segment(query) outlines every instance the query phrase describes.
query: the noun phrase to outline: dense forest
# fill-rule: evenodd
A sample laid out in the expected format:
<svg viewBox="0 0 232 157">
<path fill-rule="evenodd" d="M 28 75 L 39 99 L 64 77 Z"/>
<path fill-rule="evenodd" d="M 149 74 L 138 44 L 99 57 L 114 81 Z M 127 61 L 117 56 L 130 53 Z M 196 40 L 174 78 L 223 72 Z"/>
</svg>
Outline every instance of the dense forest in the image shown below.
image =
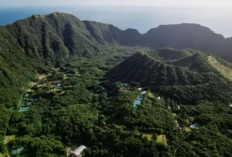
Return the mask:
<svg viewBox="0 0 232 157">
<path fill-rule="evenodd" d="M 7 155 L 22 157 L 64 157 L 72 150 L 82 145 L 87 146 L 82 155 L 86 157 L 101 156 L 108 157 L 129 156 L 148 157 L 229 157 L 232 153 L 232 65 L 220 58 L 197 50 L 189 49 L 174 49 L 170 48 L 154 49 L 139 47 L 132 47 L 134 41 L 128 40 L 128 36 L 132 35 L 134 39 L 141 35 L 134 30 L 126 30 L 122 32 L 113 26 L 94 22 L 82 21 L 71 15 L 59 13 L 54 13 L 47 16 L 35 15 L 29 18 L 4 27 L 0 27 L 0 109 L 0 157 Z M 128 41 L 127 46 L 122 46 L 126 41 Z"/>
</svg>

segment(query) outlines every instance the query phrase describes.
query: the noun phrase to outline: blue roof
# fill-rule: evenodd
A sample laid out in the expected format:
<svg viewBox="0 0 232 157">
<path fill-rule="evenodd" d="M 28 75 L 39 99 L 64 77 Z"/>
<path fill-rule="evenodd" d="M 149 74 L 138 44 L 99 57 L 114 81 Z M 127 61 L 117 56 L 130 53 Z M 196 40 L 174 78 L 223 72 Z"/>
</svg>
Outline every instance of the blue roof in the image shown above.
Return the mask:
<svg viewBox="0 0 232 157">
<path fill-rule="evenodd" d="M 35 102 L 39 101 L 39 97 L 35 98 L 34 99 Z"/>
<path fill-rule="evenodd" d="M 24 147 L 20 147 L 20 148 L 12 150 L 11 153 L 13 155 L 15 155 L 21 153 L 24 149 Z"/>
<path fill-rule="evenodd" d="M 31 108 L 29 107 L 21 107 L 19 110 L 19 112 L 25 112 L 29 110 Z"/>
<path fill-rule="evenodd" d="M 200 124 L 196 123 L 193 124 L 192 125 L 191 123 L 190 128 L 195 129 L 199 129 L 200 128 Z"/>
<path fill-rule="evenodd" d="M 130 86 L 130 83 L 126 82 L 123 82 L 123 86 L 127 87 Z"/>
</svg>

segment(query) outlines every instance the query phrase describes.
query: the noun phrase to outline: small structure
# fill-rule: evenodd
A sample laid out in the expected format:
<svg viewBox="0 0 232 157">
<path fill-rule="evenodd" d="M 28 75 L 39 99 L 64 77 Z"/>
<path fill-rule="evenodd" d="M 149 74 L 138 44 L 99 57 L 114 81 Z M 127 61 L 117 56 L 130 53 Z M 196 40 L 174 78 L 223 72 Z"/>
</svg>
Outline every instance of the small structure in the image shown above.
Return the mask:
<svg viewBox="0 0 232 157">
<path fill-rule="evenodd" d="M 84 149 L 88 148 L 83 145 L 82 145 L 80 146 L 71 153 L 70 157 L 82 157 L 82 153 L 84 150 Z"/>
<path fill-rule="evenodd" d="M 146 91 L 144 91 L 140 94 L 144 95 L 148 92 Z"/>
<path fill-rule="evenodd" d="M 180 106 L 177 106 L 178 110 L 180 110 Z"/>
<path fill-rule="evenodd" d="M 27 105 L 28 106 L 32 105 L 32 102 L 28 102 Z"/>
<path fill-rule="evenodd" d="M 31 93 L 26 93 L 25 96 L 26 98 L 30 97 Z"/>
<path fill-rule="evenodd" d="M 140 95 L 136 100 L 135 98 L 133 105 L 134 107 L 138 107 L 142 102 L 143 99 Z"/>
<path fill-rule="evenodd" d="M 25 112 L 29 110 L 31 108 L 29 107 L 21 107 L 19 110 L 19 112 Z"/>
<path fill-rule="evenodd" d="M 179 124 L 177 120 L 175 120 L 175 121 L 177 128 L 179 128 Z"/>
<path fill-rule="evenodd" d="M 192 124 L 190 126 L 191 129 L 199 129 L 200 128 L 200 124 L 196 123 Z"/>
<path fill-rule="evenodd" d="M 96 83 L 99 85 L 100 85 L 104 82 L 100 80 Z"/>
<path fill-rule="evenodd" d="M 232 108 L 232 104 L 229 104 L 230 108 Z"/>
<path fill-rule="evenodd" d="M 57 88 L 61 88 L 62 84 L 60 83 L 59 83 L 54 87 Z"/>
<path fill-rule="evenodd" d="M 39 101 L 39 97 L 35 97 L 37 98 L 34 98 L 34 102 L 38 102 Z"/>
<path fill-rule="evenodd" d="M 11 154 L 13 155 L 20 154 L 23 150 L 24 152 L 24 147 L 20 147 L 20 148 L 12 150 Z"/>
<path fill-rule="evenodd" d="M 124 82 L 122 83 L 124 87 L 129 87 L 131 85 L 127 82 Z"/>
<path fill-rule="evenodd" d="M 137 89 L 140 91 L 143 89 L 141 87 Z"/>
<path fill-rule="evenodd" d="M 142 102 L 144 98 L 144 96 L 147 92 L 148 91 L 143 91 L 134 101 L 133 106 L 135 107 L 139 107 L 137 106 L 141 105 Z"/>
<path fill-rule="evenodd" d="M 159 100 L 162 98 L 159 96 L 158 99 Z"/>
</svg>

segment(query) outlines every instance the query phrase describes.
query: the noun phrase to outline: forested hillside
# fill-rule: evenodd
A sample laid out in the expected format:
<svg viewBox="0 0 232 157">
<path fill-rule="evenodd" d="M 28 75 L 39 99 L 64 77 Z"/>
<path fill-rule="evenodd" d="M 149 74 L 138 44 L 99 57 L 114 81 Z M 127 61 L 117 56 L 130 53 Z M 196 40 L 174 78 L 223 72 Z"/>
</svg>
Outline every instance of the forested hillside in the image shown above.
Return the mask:
<svg viewBox="0 0 232 157">
<path fill-rule="evenodd" d="M 232 47 L 231 40 L 225 38 L 221 35 L 214 33 L 213 31 L 206 27 L 196 24 L 178 24 L 176 25 L 162 25 L 156 28 L 151 29 L 140 38 L 139 45 L 146 46 L 153 48 L 156 48 L 169 47 L 181 49 L 182 48 L 189 48 L 198 50 L 219 56 L 231 62 L 232 58 L 231 57 L 231 53 Z"/>
<path fill-rule="evenodd" d="M 11 25 L 0 27 L 0 157 L 10 156 L 31 157 L 65 157 L 81 145 L 87 146 L 82 154 L 84 157 L 101 156 L 108 157 L 129 156 L 146 157 L 209 157 L 213 156 L 218 157 L 230 156 L 232 152 L 232 96 L 231 92 L 232 88 L 231 78 L 232 72 L 232 65 L 217 56 L 188 48 L 200 49 L 220 56 L 222 52 L 228 55 L 227 51 L 213 51 L 205 42 L 208 35 L 214 40 L 214 33 L 205 28 L 200 31 L 201 40 L 198 40 L 199 34 L 190 33 L 197 31 L 201 26 L 181 25 L 183 38 L 176 37 L 172 32 L 172 26 L 166 31 L 166 27 L 162 26 L 158 30 L 163 30 L 157 36 L 157 30 L 152 30 L 143 35 L 133 29 L 121 30 L 114 26 L 97 22 L 81 21 L 72 15 L 61 13 L 53 13 L 48 15 L 34 15 L 26 19 L 18 21 Z M 179 49 L 167 48 L 155 49 L 140 47 L 132 47 L 137 45 L 152 47 L 152 48 L 170 46 L 187 49 Z M 218 45 L 220 40 L 228 41 L 222 37 L 216 34 Z M 176 38 L 180 40 L 170 45 L 169 41 Z M 174 31 L 181 31 L 176 25 Z M 183 48 L 178 42 L 186 44 Z M 216 47 L 215 42 L 208 42 Z M 192 38 L 187 40 L 188 33 Z M 156 38 L 161 39 L 156 43 Z M 204 43 L 204 47 L 198 46 Z M 183 28 L 190 26 L 187 30 Z M 162 33 L 167 34 L 161 37 Z"/>
<path fill-rule="evenodd" d="M 156 28 L 153 28 L 144 34 L 140 34 L 137 30 L 132 29 L 122 30 L 112 25 L 105 24 L 94 22 L 84 21 L 87 28 L 96 39 L 102 42 L 115 42 L 125 46 L 140 46 L 144 47 L 157 48 L 170 47 L 180 49 L 195 49 L 224 58 L 226 60 L 232 62 L 231 50 L 232 52 L 232 43 L 231 39 L 224 38 L 222 35 L 214 33 L 213 31 L 206 27 L 196 24 L 186 24 L 166 25 L 162 25 Z M 99 38 L 99 33 L 101 33 L 101 38 Z"/>
<path fill-rule="evenodd" d="M 149 56 L 149 53 L 137 53 L 132 56 L 114 68 L 109 71 L 107 75 L 113 81 L 129 82 L 128 81 L 138 82 L 145 86 L 149 87 L 158 92 L 160 92 L 169 97 L 171 97 L 177 101 L 183 101 L 183 103 L 193 103 L 203 99 L 214 101 L 218 100 L 227 102 L 228 103 L 232 101 L 231 88 L 231 82 L 225 76 L 223 79 L 223 74 L 220 73 L 220 70 L 216 70 L 208 61 L 208 57 L 206 54 L 196 51 L 192 50 L 188 50 L 180 51 L 172 49 L 160 49 L 162 50 L 151 51 Z M 218 89 L 223 89 L 220 95 Z M 170 51 L 173 51 L 172 55 L 164 56 L 170 54 Z"/>
</svg>

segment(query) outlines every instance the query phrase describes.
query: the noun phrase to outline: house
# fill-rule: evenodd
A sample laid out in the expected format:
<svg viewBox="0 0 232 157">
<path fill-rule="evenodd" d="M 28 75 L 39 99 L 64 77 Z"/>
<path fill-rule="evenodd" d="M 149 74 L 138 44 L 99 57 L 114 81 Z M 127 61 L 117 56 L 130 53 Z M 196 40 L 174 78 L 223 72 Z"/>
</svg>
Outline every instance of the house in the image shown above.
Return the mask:
<svg viewBox="0 0 232 157">
<path fill-rule="evenodd" d="M 124 82 L 122 83 L 124 87 L 128 88 L 130 85 L 130 83 L 126 82 Z"/>
<path fill-rule="evenodd" d="M 143 89 L 141 87 L 137 89 L 140 91 Z"/>
<path fill-rule="evenodd" d="M 62 84 L 60 83 L 59 83 L 54 87 L 57 88 L 61 88 Z"/>
<path fill-rule="evenodd" d="M 20 147 L 20 148 L 12 150 L 11 154 L 14 155 L 19 154 L 24 151 L 24 147 Z"/>
<path fill-rule="evenodd" d="M 200 128 L 200 124 L 196 123 L 192 124 L 190 126 L 191 129 L 199 129 Z"/>
<path fill-rule="evenodd" d="M 82 157 L 82 152 L 85 151 L 83 150 L 87 148 L 83 145 L 82 145 L 80 146 L 71 153 L 70 157 Z"/>
<path fill-rule="evenodd" d="M 144 91 L 141 93 L 143 95 L 147 93 L 148 92 Z"/>
</svg>

